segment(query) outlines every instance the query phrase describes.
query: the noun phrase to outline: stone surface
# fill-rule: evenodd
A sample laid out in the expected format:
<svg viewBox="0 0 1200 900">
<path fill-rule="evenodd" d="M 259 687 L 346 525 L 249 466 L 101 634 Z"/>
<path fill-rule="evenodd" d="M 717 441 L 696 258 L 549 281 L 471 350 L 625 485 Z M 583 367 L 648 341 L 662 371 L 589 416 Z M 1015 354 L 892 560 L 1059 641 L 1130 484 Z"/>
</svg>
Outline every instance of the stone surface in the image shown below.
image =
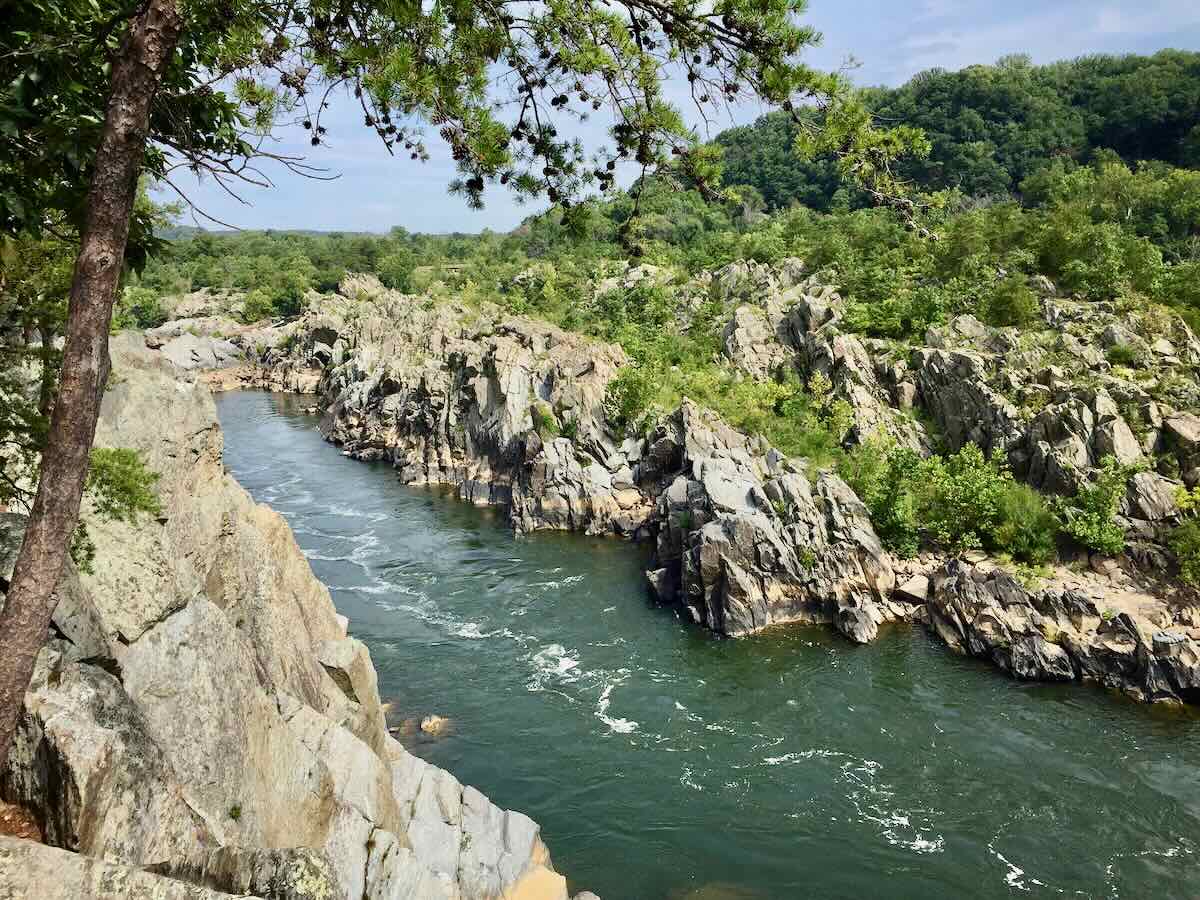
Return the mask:
<svg viewBox="0 0 1200 900">
<path fill-rule="evenodd" d="M 136 447 L 160 477 L 161 516 L 132 523 L 89 521 L 98 551 L 94 574 L 68 575 L 60 586 L 54 638 L 40 656 L 7 772 L 0 773 L 0 794 L 36 813 L 48 842 L 83 855 L 236 894 L 265 890 L 272 898 L 517 897 L 567 898 L 565 883 L 553 870 L 535 822 L 499 809 L 470 788 L 470 813 L 461 819 L 478 856 L 441 871 L 447 853 L 461 854 L 459 841 L 446 848 L 428 837 L 431 817 L 413 812 L 405 776 L 454 779 L 414 759 L 387 732 L 373 667 L 365 646 L 348 636 L 325 588 L 315 579 L 282 517 L 255 502 L 222 470 L 220 433 L 210 395 L 203 386 L 131 335 L 113 341 L 114 376 L 97 431 L 98 445 Z M 0 563 L 10 563 L 22 531 L 19 517 L 0 518 Z"/>
<path fill-rule="evenodd" d="M 105 859 L 99 859 L 66 851 L 30 841 L 0 836 L 0 900 L 131 900 L 232 900 L 234 895 L 146 872 Z M 306 895 L 316 900 L 325 900 L 329 894 L 314 893 Z M 258 895 L 240 894 L 236 896 L 250 898 Z"/>
<path fill-rule="evenodd" d="M 987 659 L 1017 679 L 1051 681 L 1091 680 L 1145 701 L 1200 702 L 1200 645 L 1180 632 L 1164 633 L 1139 609 L 1098 608 L 1096 601 L 1078 590 L 1047 588 L 1031 592 L 1002 570 L 988 571 L 953 559 L 935 574 L 928 606 L 930 627 L 955 651 Z"/>
</svg>

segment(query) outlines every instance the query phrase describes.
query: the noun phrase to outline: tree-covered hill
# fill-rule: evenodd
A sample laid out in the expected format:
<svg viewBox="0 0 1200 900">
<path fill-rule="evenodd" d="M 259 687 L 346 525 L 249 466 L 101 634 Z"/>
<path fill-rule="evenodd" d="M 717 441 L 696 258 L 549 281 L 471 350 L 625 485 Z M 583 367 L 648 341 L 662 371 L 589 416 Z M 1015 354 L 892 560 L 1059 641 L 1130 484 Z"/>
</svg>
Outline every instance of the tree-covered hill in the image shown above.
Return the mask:
<svg viewBox="0 0 1200 900">
<path fill-rule="evenodd" d="M 1151 159 L 1185 167 L 1200 167 L 1200 53 L 1166 49 L 1151 56 L 1093 56 L 1042 66 L 1032 65 L 1026 57 L 1007 57 L 992 65 L 975 65 L 954 73 L 936 69 L 920 73 L 900 88 L 868 91 L 872 109 L 882 122 L 923 128 L 933 147 L 927 159 L 902 162 L 902 174 L 922 190 L 959 189 L 970 197 L 1014 193 L 1028 176 L 1062 157 L 1086 163 L 1099 148 L 1115 152 L 1130 164 Z M 859 199 L 838 180 L 832 164 L 826 161 L 800 162 L 792 150 L 797 127 L 785 113 L 772 113 L 750 126 L 724 131 L 716 140 L 725 150 L 725 184 L 757 187 L 771 210 L 798 202 L 821 211 Z"/>
</svg>

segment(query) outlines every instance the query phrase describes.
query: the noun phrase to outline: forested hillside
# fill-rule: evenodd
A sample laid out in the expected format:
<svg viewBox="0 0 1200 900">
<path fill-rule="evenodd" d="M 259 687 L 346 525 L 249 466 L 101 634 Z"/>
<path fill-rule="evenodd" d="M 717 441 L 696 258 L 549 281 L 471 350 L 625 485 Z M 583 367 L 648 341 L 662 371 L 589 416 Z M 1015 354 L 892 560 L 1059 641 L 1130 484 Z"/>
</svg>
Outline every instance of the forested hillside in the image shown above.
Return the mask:
<svg viewBox="0 0 1200 900">
<path fill-rule="evenodd" d="M 954 73 L 938 69 L 922 72 L 898 89 L 871 89 L 868 103 L 882 122 L 914 125 L 924 130 L 933 147 L 927 159 L 902 161 L 900 172 L 922 190 L 958 189 L 973 197 L 1016 192 L 1027 177 L 1063 159 L 1086 163 L 1100 149 L 1111 151 L 1129 163 L 1156 160 L 1180 166 L 1200 166 L 1200 53 L 1166 49 L 1152 56 L 1094 56 L 1037 67 L 1023 57 L 1008 57 L 993 65 L 975 65 Z M 862 202 L 862 197 L 842 184 L 829 161 L 797 162 L 793 149 L 797 128 L 786 113 L 771 113 L 752 126 L 730 129 L 716 138 L 725 151 L 725 184 L 755 186 L 771 209 L 781 209 L 797 201 L 818 210 Z"/>
</svg>

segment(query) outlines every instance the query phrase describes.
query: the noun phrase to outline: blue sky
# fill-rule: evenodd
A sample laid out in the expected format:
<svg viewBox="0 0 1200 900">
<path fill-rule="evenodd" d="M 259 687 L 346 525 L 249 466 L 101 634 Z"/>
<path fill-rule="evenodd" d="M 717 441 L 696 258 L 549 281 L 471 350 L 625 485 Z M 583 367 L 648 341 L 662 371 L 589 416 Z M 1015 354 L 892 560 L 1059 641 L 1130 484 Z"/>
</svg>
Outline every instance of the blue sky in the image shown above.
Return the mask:
<svg viewBox="0 0 1200 900">
<path fill-rule="evenodd" d="M 809 56 L 810 64 L 835 69 L 851 58 L 858 62 L 852 76 L 860 84 L 900 85 L 918 71 L 937 66 L 948 69 L 989 62 L 1009 53 L 1027 53 L 1040 63 L 1092 53 L 1152 52 L 1165 47 L 1200 50 L 1200 0 L 1004 0 L 811 0 L 807 20 L 824 33 L 823 45 Z M 326 230 L 386 231 L 394 225 L 425 232 L 509 230 L 537 208 L 518 205 L 499 188 L 489 191 L 485 210 L 475 212 L 445 190 L 455 168 L 434 137 L 429 146 L 434 159 L 424 164 L 389 157 L 372 133 L 363 128 L 357 108 L 340 102 L 331 123 L 328 147 L 309 148 L 303 134 L 287 134 L 281 148 L 339 175 L 335 181 L 315 182 L 281 171 L 269 171 L 276 185 L 272 190 L 251 189 L 241 192 L 248 205 L 239 204 L 213 183 L 179 183 L 199 208 L 228 223 L 245 228 L 306 228 Z M 767 110 L 756 104 L 745 104 L 734 110 L 730 120 L 715 122 L 715 130 L 753 120 Z M 585 143 L 606 143 L 601 120 L 580 127 Z"/>
</svg>

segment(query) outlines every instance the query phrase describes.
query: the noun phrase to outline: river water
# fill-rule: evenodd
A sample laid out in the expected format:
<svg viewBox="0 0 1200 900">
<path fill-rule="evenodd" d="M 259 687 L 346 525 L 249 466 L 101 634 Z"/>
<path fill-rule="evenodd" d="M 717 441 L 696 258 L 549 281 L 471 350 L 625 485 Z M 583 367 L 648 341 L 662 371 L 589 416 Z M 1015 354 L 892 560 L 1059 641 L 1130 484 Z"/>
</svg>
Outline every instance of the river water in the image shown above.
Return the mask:
<svg viewBox="0 0 1200 900">
<path fill-rule="evenodd" d="M 754 900 L 760 898 L 1200 897 L 1200 716 L 1139 706 L 1095 688 L 1019 684 L 976 662 L 955 657 L 922 629 L 894 628 L 869 647 L 857 647 L 821 628 L 781 628 L 748 640 L 718 640 L 648 601 L 643 585 L 644 551 L 616 540 L 546 534 L 516 537 L 496 511 L 472 508 L 443 491 L 402 486 L 387 466 L 351 461 L 324 441 L 300 407 L 312 399 L 248 392 L 219 397 L 227 467 L 256 499 L 282 512 L 355 635 L 370 646 L 384 698 L 395 701 L 394 720 L 436 712 L 453 720 L 443 738 L 408 737 L 412 750 L 540 823 L 558 869 L 607 900 Z"/>
</svg>

